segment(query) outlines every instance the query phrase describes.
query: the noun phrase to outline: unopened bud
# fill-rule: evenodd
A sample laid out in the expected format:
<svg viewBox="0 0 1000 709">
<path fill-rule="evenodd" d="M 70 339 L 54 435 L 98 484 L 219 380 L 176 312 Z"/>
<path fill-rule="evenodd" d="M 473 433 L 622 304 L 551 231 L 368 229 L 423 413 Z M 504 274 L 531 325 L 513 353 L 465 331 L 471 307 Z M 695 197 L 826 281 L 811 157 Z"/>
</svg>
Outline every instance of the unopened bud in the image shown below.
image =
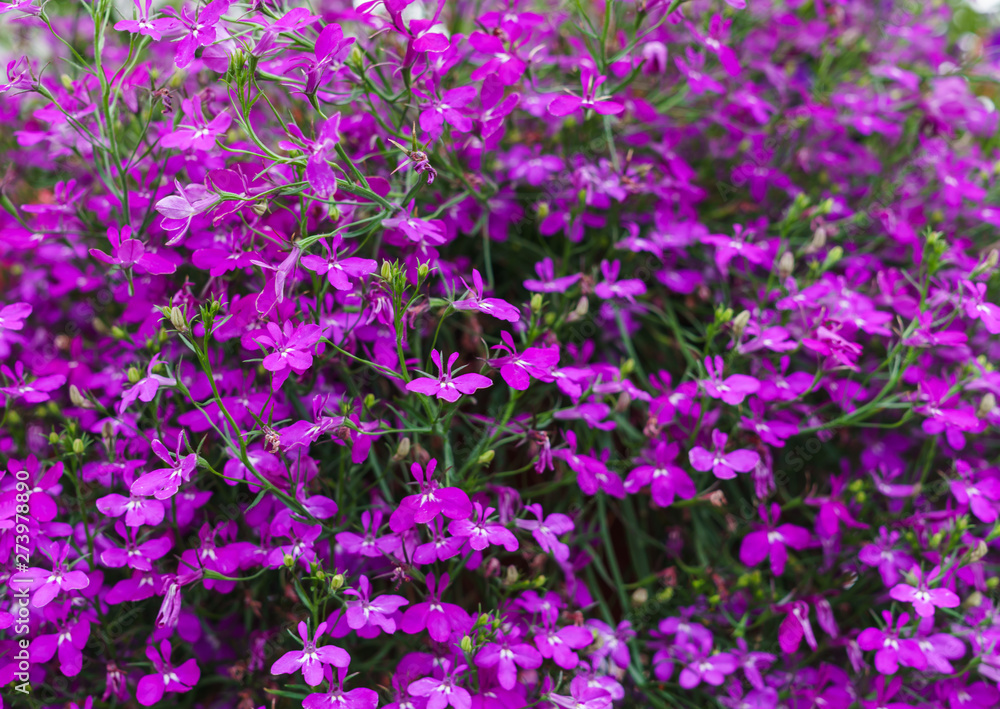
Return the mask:
<svg viewBox="0 0 1000 709">
<path fill-rule="evenodd" d="M 464 653 L 470 653 L 473 648 L 473 642 L 470 636 L 466 635 L 461 639 L 460 643 L 460 647 Z"/>
<path fill-rule="evenodd" d="M 332 590 L 338 590 L 343 586 L 345 582 L 345 578 L 343 574 L 338 573 L 331 578 L 330 582 L 330 586 Z"/>
<path fill-rule="evenodd" d="M 60 77 L 61 84 L 67 91 L 71 91 L 73 88 L 73 82 L 71 77 L 66 74 L 62 74 Z"/>
<path fill-rule="evenodd" d="M 825 271 L 837 263 L 843 256 L 843 248 L 839 246 L 833 246 L 828 253 L 823 265 Z"/>
<path fill-rule="evenodd" d="M 622 364 L 620 368 L 620 373 L 622 377 L 627 377 L 634 371 L 635 367 L 635 361 L 631 358 L 627 358 Z"/>
<path fill-rule="evenodd" d="M 519 578 L 519 571 L 513 564 L 507 567 L 504 580 L 504 585 L 511 585 L 517 582 Z"/>
<path fill-rule="evenodd" d="M 189 328 L 186 317 L 181 309 L 175 306 L 171 308 L 170 319 L 171 323 L 178 332 L 185 333 L 189 331 Z"/>
<path fill-rule="evenodd" d="M 59 435 L 55 431 L 51 431 L 48 437 L 48 441 L 50 445 L 54 445 L 58 443 L 60 439 Z"/>
<path fill-rule="evenodd" d="M 84 408 L 91 408 L 92 406 L 91 402 L 84 397 L 76 385 L 70 385 L 69 390 L 69 396 L 72 404 L 77 407 Z"/>
<path fill-rule="evenodd" d="M 251 210 L 256 216 L 261 217 L 268 213 L 269 209 L 269 206 L 267 202 L 262 200 L 255 203 L 251 208 Z"/>
<path fill-rule="evenodd" d="M 487 451 L 480 455 L 477 461 L 479 465 L 487 465 L 493 460 L 495 455 L 495 451 L 491 449 Z"/>
<path fill-rule="evenodd" d="M 805 249 L 806 253 L 814 253 L 820 250 L 826 245 L 827 237 L 827 233 L 825 228 L 821 226 L 814 232 L 812 241 Z"/>
<path fill-rule="evenodd" d="M 741 337 L 750 319 L 751 315 L 748 310 L 743 310 L 736 316 L 732 322 L 732 326 L 735 338 Z"/>
<path fill-rule="evenodd" d="M 548 217 L 550 213 L 550 205 L 546 202 L 540 202 L 536 207 L 536 211 L 539 218 L 544 219 Z"/>
<path fill-rule="evenodd" d="M 785 252 L 781 257 L 778 264 L 780 278 L 783 280 L 787 279 L 793 273 L 795 266 L 795 258 L 791 252 Z"/>
<path fill-rule="evenodd" d="M 978 562 L 985 557 L 988 551 L 988 546 L 984 540 L 978 540 L 976 546 L 969 550 L 966 556 L 966 561 L 970 564 Z"/>
<path fill-rule="evenodd" d="M 141 375 L 139 371 L 136 367 L 130 367 L 127 372 L 127 377 L 130 384 L 135 384 L 141 379 Z"/>
<path fill-rule="evenodd" d="M 408 457 L 411 449 L 411 442 L 409 438 L 403 438 L 400 442 L 394 455 L 393 460 L 398 462 Z"/>
<path fill-rule="evenodd" d="M 540 293 L 536 293 L 532 295 L 530 302 L 530 308 L 532 313 L 537 314 L 541 311 L 543 303 L 543 299 Z"/>
<path fill-rule="evenodd" d="M 426 278 L 429 272 L 429 265 L 426 263 L 421 263 L 418 267 L 417 271 L 419 279 L 422 280 Z"/>
<path fill-rule="evenodd" d="M 996 396 L 991 392 L 987 392 L 981 401 L 977 411 L 977 416 L 980 418 L 984 418 L 990 415 L 995 410 L 997 405 Z"/>
<path fill-rule="evenodd" d="M 290 554 L 285 554 L 283 558 L 283 563 L 285 567 L 290 569 L 294 566 L 295 562 L 294 557 Z"/>
<path fill-rule="evenodd" d="M 648 602 L 649 594 L 646 588 L 637 588 L 632 594 L 631 598 L 633 605 L 640 606 Z"/>
<path fill-rule="evenodd" d="M 370 393 L 365 396 L 364 401 L 364 408 L 370 409 L 375 405 L 376 399 L 373 394 Z"/>
<path fill-rule="evenodd" d="M 72 444 L 72 449 L 73 453 L 79 455 L 83 454 L 85 449 L 84 442 L 79 438 L 75 438 Z"/>
<path fill-rule="evenodd" d="M 126 336 L 126 332 L 119 326 L 116 325 L 111 328 L 111 334 L 113 338 L 118 339 L 124 339 Z"/>
<path fill-rule="evenodd" d="M 380 275 L 383 280 L 390 281 L 393 279 L 394 271 L 392 264 L 388 261 L 383 261 L 380 270 Z"/>
<path fill-rule="evenodd" d="M 489 614 L 484 613 L 479 616 L 476 623 L 474 627 L 484 627 L 490 624 L 490 618 Z"/>
<path fill-rule="evenodd" d="M 353 45 L 349 55 L 348 61 L 350 65 L 359 68 L 363 66 L 364 55 L 357 45 Z"/>
</svg>

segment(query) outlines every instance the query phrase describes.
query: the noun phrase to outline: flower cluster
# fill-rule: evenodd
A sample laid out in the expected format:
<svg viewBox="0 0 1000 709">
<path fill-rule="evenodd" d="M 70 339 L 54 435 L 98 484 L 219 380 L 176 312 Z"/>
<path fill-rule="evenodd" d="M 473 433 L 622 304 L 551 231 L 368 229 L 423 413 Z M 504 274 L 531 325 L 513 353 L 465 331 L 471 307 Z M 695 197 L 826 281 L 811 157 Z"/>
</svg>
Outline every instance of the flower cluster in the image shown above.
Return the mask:
<svg viewBox="0 0 1000 709">
<path fill-rule="evenodd" d="M 966 4 L 799 0 L 316 0 L 0 1 L 0 154 L 0 601 L 0 688 L 46 707 L 178 706 L 226 709 L 473 709 L 654 707 L 940 709 L 1000 706 L 1000 339 L 998 91 L 1000 31 Z"/>
</svg>

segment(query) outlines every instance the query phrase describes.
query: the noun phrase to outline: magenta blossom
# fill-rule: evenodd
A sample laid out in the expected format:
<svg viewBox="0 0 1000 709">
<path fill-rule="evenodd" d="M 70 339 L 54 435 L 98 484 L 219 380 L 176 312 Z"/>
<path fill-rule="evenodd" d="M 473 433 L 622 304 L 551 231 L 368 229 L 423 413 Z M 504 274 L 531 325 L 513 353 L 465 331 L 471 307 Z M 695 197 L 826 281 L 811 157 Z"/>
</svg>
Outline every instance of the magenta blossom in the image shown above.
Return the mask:
<svg viewBox="0 0 1000 709">
<path fill-rule="evenodd" d="M 159 439 L 154 440 L 151 445 L 153 452 L 168 467 L 155 470 L 141 477 L 132 483 L 130 490 L 132 495 L 141 497 L 151 495 L 160 500 L 165 500 L 174 496 L 178 491 L 181 484 L 189 481 L 197 465 L 197 454 L 192 453 L 182 458 L 180 452 L 183 445 L 184 436 L 178 438 L 176 456 L 172 456 Z"/>
<path fill-rule="evenodd" d="M 168 640 L 163 640 L 157 648 L 152 646 L 147 648 L 146 655 L 157 671 L 140 679 L 136 688 L 136 698 L 142 706 L 152 706 L 160 702 L 165 693 L 184 693 L 190 691 L 200 680 L 200 669 L 194 657 L 175 667 L 171 664 L 172 646 Z"/>
<path fill-rule="evenodd" d="M 954 608 L 960 606 L 960 599 L 952 590 L 945 588 L 928 588 L 933 580 L 939 580 L 940 571 L 939 567 L 935 567 L 926 574 L 918 567 L 913 572 L 917 586 L 906 584 L 898 584 L 890 590 L 890 596 L 895 600 L 906 603 L 912 603 L 915 611 L 920 617 L 930 617 L 934 615 L 936 608 Z"/>
<path fill-rule="evenodd" d="M 468 518 L 474 510 L 467 494 L 458 487 L 440 487 L 433 477 L 437 464 L 437 459 L 431 459 L 428 463 L 425 471 L 419 463 L 412 463 L 410 470 L 420 489 L 420 493 L 404 497 L 390 517 L 390 527 L 394 532 L 399 533 L 411 528 L 416 524 L 427 524 L 441 514 L 450 519 L 459 520 Z"/>
<path fill-rule="evenodd" d="M 714 360 L 710 357 L 705 357 L 705 367 L 708 374 L 708 378 L 699 382 L 704 388 L 708 396 L 721 400 L 730 405 L 737 405 L 743 402 L 748 395 L 756 393 L 760 387 L 760 382 L 753 377 L 737 374 L 731 375 L 723 380 L 724 362 L 721 356 L 716 356 Z"/>
<path fill-rule="evenodd" d="M 325 632 L 328 626 L 326 622 L 320 623 L 314 634 L 310 636 L 307 624 L 301 621 L 298 625 L 298 632 L 303 644 L 303 650 L 288 651 L 271 666 L 271 675 L 292 674 L 301 670 L 305 681 L 310 686 L 316 686 L 323 681 L 324 669 L 330 665 L 340 668 L 347 668 L 350 663 L 350 656 L 346 651 L 333 645 L 317 646 L 319 639 Z"/>
<path fill-rule="evenodd" d="M 745 449 L 738 449 L 725 454 L 725 449 L 729 436 L 716 429 L 712 431 L 713 453 L 700 446 L 696 446 L 689 451 L 689 461 L 693 468 L 700 471 L 712 471 L 718 479 L 730 479 L 735 478 L 737 472 L 744 473 L 753 470 L 761 460 L 758 453 Z"/>
<path fill-rule="evenodd" d="M 759 512 L 765 528 L 747 534 L 742 541 L 740 549 L 740 559 L 743 564 L 753 567 L 769 556 L 772 572 L 779 577 L 784 571 L 787 558 L 787 547 L 799 550 L 807 548 L 812 544 L 812 537 L 808 530 L 800 526 L 789 524 L 777 524 L 780 514 L 780 506 L 772 502 L 769 519 L 765 505 L 760 505 Z"/>
<path fill-rule="evenodd" d="M 483 298 L 483 280 L 478 270 L 473 269 L 473 287 L 471 288 L 463 281 L 467 290 L 472 292 L 473 297 L 452 302 L 452 307 L 458 310 L 469 311 L 475 310 L 502 320 L 510 322 L 517 322 L 521 316 L 519 309 L 504 300 L 496 298 Z"/>
<path fill-rule="evenodd" d="M 437 379 L 429 376 L 415 379 L 406 384 L 406 390 L 413 392 L 435 397 L 453 403 L 459 400 L 463 394 L 470 395 L 481 389 L 491 386 L 492 382 L 489 378 L 477 373 L 469 373 L 452 376 L 453 367 L 460 355 L 456 352 L 450 355 L 446 366 L 442 364 L 442 353 L 434 349 L 431 354 L 431 359 L 440 371 Z"/>
</svg>

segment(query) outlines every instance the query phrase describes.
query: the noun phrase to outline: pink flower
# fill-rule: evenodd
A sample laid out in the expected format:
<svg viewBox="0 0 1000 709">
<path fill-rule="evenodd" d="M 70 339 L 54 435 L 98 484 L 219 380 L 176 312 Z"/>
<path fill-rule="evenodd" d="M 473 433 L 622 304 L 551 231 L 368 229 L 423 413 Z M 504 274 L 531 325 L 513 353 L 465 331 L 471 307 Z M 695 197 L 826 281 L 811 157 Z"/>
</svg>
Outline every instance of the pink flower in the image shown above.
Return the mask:
<svg viewBox="0 0 1000 709">
<path fill-rule="evenodd" d="M 154 440 L 151 446 L 154 454 L 169 467 L 155 470 L 141 477 L 130 486 L 130 493 L 134 496 L 142 497 L 151 495 L 160 500 L 169 499 L 177 493 L 181 484 L 190 480 L 197 465 L 197 454 L 193 453 L 181 458 L 180 451 L 183 445 L 184 437 L 182 434 L 178 439 L 176 457 L 171 455 L 159 439 Z"/>
<path fill-rule="evenodd" d="M 470 288 L 463 280 L 467 290 L 473 291 L 473 297 L 452 302 L 452 307 L 458 310 L 465 311 L 475 310 L 502 320 L 510 322 L 518 322 L 521 316 L 520 309 L 501 299 L 483 297 L 483 281 L 479 271 L 473 268 L 473 281 L 474 287 Z"/>
<path fill-rule="evenodd" d="M 457 352 L 450 355 L 446 367 L 442 364 L 441 353 L 437 350 L 432 350 L 431 359 L 440 371 L 437 379 L 429 376 L 414 379 L 405 386 L 408 391 L 436 397 L 452 403 L 459 400 L 463 394 L 470 395 L 481 389 L 491 386 L 492 382 L 488 377 L 475 373 L 469 373 L 453 376 L 452 371 L 453 366 L 460 356 Z"/>
<path fill-rule="evenodd" d="M 307 624 L 301 621 L 298 625 L 298 632 L 303 644 L 303 650 L 288 651 L 271 666 L 271 675 L 293 674 L 301 670 L 305 681 L 310 686 L 315 686 L 323 682 L 324 668 L 329 665 L 346 669 L 350 663 L 350 656 L 346 651 L 333 645 L 317 646 L 319 639 L 325 632 L 328 626 L 326 622 L 320 623 L 314 634 L 310 636 Z"/>
<path fill-rule="evenodd" d="M 453 520 L 464 519 L 472 515 L 473 507 L 467 494 L 458 487 L 439 487 L 438 482 L 432 479 L 437 465 L 436 459 L 431 459 L 427 465 L 426 471 L 416 462 L 411 465 L 411 473 L 421 489 L 418 494 L 405 497 L 390 517 L 390 527 L 394 532 L 399 533 L 411 528 L 416 524 L 427 524 L 441 514 Z"/>
<path fill-rule="evenodd" d="M 735 478 L 737 472 L 745 473 L 754 469 L 760 461 L 759 453 L 745 449 L 738 449 L 728 453 L 724 452 L 728 439 L 728 435 L 716 429 L 712 431 L 713 453 L 700 446 L 696 446 L 689 451 L 689 461 L 693 468 L 700 471 L 712 470 L 715 476 L 720 479 L 730 479 Z"/>
<path fill-rule="evenodd" d="M 558 344 L 546 347 L 529 347 L 519 354 L 516 349 L 511 335 L 505 331 L 501 333 L 502 342 L 492 348 L 508 352 L 507 356 L 499 357 L 489 361 L 490 365 L 499 369 L 504 380 L 511 388 L 522 391 L 527 389 L 532 377 L 546 381 L 551 381 L 551 369 L 559 364 L 559 349 Z"/>
<path fill-rule="evenodd" d="M 901 602 L 912 603 L 915 611 L 920 617 L 933 617 L 936 608 L 954 608 L 960 606 L 960 599 L 954 592 L 946 588 L 929 588 L 932 579 L 936 580 L 940 571 L 939 567 L 934 567 L 926 576 L 920 568 L 914 570 L 918 586 L 912 586 L 908 584 L 898 584 L 890 590 L 890 597 Z"/>
<path fill-rule="evenodd" d="M 200 677 L 200 670 L 194 657 L 175 667 L 171 664 L 172 645 L 168 640 L 162 640 L 158 649 L 150 646 L 146 650 L 146 655 L 153 664 L 156 672 L 140 679 L 136 689 L 136 698 L 142 706 L 151 706 L 159 703 L 165 692 L 178 693 L 188 692 L 197 684 Z"/>
<path fill-rule="evenodd" d="M 355 596 L 358 600 L 347 602 L 346 619 L 350 628 L 356 630 L 369 626 L 375 626 L 390 634 L 394 633 L 396 629 L 396 622 L 393 617 L 400 607 L 408 604 L 407 599 L 397 595 L 384 594 L 374 598 L 370 597 L 370 584 L 367 576 L 361 574 L 358 589 L 348 589 L 344 591 L 345 595 Z"/>
<path fill-rule="evenodd" d="M 756 393 L 760 387 L 760 382 L 756 379 L 747 375 L 733 374 L 723 380 L 724 362 L 722 356 L 716 356 L 714 360 L 710 357 L 705 357 L 705 367 L 709 377 L 699 382 L 710 397 L 721 400 L 730 405 L 737 405 L 743 402 L 748 395 Z"/>
<path fill-rule="evenodd" d="M 620 113 L 624 110 L 624 105 L 608 96 L 597 95 L 598 88 L 607 81 L 607 77 L 594 74 L 593 70 L 585 69 L 581 73 L 581 82 L 583 86 L 583 96 L 567 95 L 557 97 L 550 102 L 548 106 L 549 113 L 559 117 L 571 114 L 581 109 L 591 109 L 601 115 L 612 115 Z"/>
<path fill-rule="evenodd" d="M 787 558 L 787 547 L 800 550 L 810 547 L 812 538 L 808 530 L 800 526 L 789 524 L 777 524 L 780 514 L 780 506 L 772 502 L 770 520 L 764 505 L 760 506 L 759 513 L 764 522 L 764 528 L 747 534 L 742 541 L 740 549 L 740 561 L 747 566 L 755 566 L 766 558 L 770 558 L 772 572 L 778 577 L 783 573 Z"/>
</svg>

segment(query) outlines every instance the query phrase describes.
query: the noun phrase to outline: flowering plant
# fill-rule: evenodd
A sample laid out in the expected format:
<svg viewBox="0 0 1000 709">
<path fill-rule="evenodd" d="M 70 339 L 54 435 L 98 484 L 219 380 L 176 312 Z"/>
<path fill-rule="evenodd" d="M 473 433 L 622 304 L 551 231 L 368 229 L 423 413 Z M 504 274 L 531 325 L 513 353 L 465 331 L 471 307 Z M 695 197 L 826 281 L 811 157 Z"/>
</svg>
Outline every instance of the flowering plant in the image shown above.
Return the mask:
<svg viewBox="0 0 1000 709">
<path fill-rule="evenodd" d="M 996 106 L 1000 37 L 989 18 L 964 5 L 836 0 L 598 0 L 550 3 L 527 0 L 8 0 L 0 3 L 0 152 L 5 172 L 0 188 L 0 707 L 131 707 L 480 709 L 654 707 L 939 709 L 1000 706 L 1000 437 L 1000 317 L 997 244 L 1000 155 Z"/>
</svg>

